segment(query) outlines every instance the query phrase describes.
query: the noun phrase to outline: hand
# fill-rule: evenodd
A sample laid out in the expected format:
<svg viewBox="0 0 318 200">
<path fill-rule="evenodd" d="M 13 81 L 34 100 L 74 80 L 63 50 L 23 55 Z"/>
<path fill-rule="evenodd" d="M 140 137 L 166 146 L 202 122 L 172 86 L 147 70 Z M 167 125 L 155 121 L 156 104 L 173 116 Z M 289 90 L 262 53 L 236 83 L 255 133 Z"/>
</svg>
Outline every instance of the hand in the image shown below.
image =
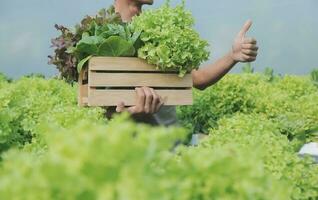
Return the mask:
<svg viewBox="0 0 318 200">
<path fill-rule="evenodd" d="M 164 102 L 162 98 L 156 93 L 154 89 L 147 87 L 144 87 L 140 88 L 136 88 L 137 97 L 137 101 L 135 106 L 133 106 L 126 108 L 124 103 L 122 102 L 118 103 L 117 105 L 116 112 L 122 112 L 127 111 L 132 114 L 153 114 L 159 111 L 162 106 L 163 106 Z"/>
<path fill-rule="evenodd" d="M 248 20 L 243 27 L 236 37 L 233 44 L 231 54 L 232 59 L 236 62 L 251 62 L 255 61 L 258 53 L 257 51 L 258 51 L 257 41 L 253 38 L 246 37 L 246 34 L 250 28 L 252 24 L 252 20 Z"/>
</svg>

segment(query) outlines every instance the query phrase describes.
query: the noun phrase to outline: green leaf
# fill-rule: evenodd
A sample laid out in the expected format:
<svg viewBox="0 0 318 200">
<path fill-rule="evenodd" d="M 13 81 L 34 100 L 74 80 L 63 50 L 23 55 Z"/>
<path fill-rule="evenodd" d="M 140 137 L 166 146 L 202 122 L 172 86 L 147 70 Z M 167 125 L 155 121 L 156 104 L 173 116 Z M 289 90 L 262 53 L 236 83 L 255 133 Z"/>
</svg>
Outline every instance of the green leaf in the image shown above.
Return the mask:
<svg viewBox="0 0 318 200">
<path fill-rule="evenodd" d="M 90 56 L 88 56 L 80 61 L 77 66 L 77 70 L 79 74 L 80 72 L 85 64 L 86 64 L 89 59 L 93 57 L 92 56 L 91 54 Z"/>
<path fill-rule="evenodd" d="M 67 53 L 72 54 L 76 52 L 76 47 L 72 47 L 74 46 L 67 48 L 66 54 Z"/>
<path fill-rule="evenodd" d="M 109 56 L 113 57 L 128 56 L 134 56 L 135 52 L 135 47 L 134 49 L 133 44 L 129 42 L 118 36 L 111 36 L 102 43 L 99 48 L 98 53 L 99 56 Z"/>
<path fill-rule="evenodd" d="M 314 83 L 314 84 L 318 86 L 318 68 L 317 70 L 313 70 L 311 73 L 311 78 Z"/>
<path fill-rule="evenodd" d="M 92 35 L 93 33 L 96 37 L 97 33 L 97 32 L 99 28 L 98 24 L 94 21 L 92 21 L 90 25 L 90 26 L 89 30 Z"/>
<path fill-rule="evenodd" d="M 187 74 L 187 70 L 180 70 L 178 75 L 181 79 L 182 78 Z"/>
<path fill-rule="evenodd" d="M 252 63 L 246 63 L 243 67 L 242 69 L 243 73 L 254 73 L 254 69 L 251 64 Z"/>
<path fill-rule="evenodd" d="M 91 55 L 96 55 L 98 52 L 98 45 L 102 43 L 103 43 L 104 39 L 102 37 L 96 36 L 88 36 L 86 37 L 85 37 L 77 44 L 76 49 L 77 52 L 84 53 Z"/>
<path fill-rule="evenodd" d="M 131 42 L 134 43 L 138 40 L 141 34 L 141 32 L 139 31 L 136 32 L 135 31 L 130 39 Z"/>
<path fill-rule="evenodd" d="M 108 24 L 107 26 L 109 30 L 108 29 L 108 34 L 111 35 L 118 35 L 122 37 L 124 39 L 126 39 L 126 34 L 125 29 L 123 25 L 115 24 Z"/>
<path fill-rule="evenodd" d="M 267 81 L 272 81 L 274 78 L 274 70 L 271 68 L 269 68 L 267 67 L 264 72 L 265 77 Z"/>
<path fill-rule="evenodd" d="M 90 36 L 88 32 L 83 32 L 82 37 L 83 38 L 81 39 L 86 38 Z"/>
<path fill-rule="evenodd" d="M 162 45 L 158 47 L 157 50 L 157 54 L 164 63 L 167 63 L 169 60 L 170 50 L 166 45 Z M 186 71 L 185 72 L 186 74 Z"/>
<path fill-rule="evenodd" d="M 159 9 L 143 12 L 139 15 L 133 18 L 131 23 L 127 28 L 130 32 L 129 40 L 136 41 L 135 46 L 138 50 L 138 57 L 146 60 L 150 64 L 156 65 L 159 69 L 164 71 L 168 70 L 178 70 L 181 76 L 187 72 L 191 72 L 191 70 L 198 68 L 203 61 L 207 60 L 209 56 L 208 48 L 208 42 L 202 39 L 196 30 L 193 29 L 194 21 L 193 17 L 181 4 L 175 7 L 171 7 L 167 4 Z M 139 48 L 139 44 L 136 38 L 140 38 L 140 41 L 144 44 Z M 139 32 L 141 33 L 139 37 Z"/>
</svg>

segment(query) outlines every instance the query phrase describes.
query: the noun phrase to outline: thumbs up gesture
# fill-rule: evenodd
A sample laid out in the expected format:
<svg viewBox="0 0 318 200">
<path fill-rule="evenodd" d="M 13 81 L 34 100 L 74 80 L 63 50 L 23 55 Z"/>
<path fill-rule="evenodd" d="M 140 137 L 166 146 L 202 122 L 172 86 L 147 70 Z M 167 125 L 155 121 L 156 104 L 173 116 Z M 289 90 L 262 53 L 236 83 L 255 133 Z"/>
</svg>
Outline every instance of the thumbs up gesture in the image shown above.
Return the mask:
<svg viewBox="0 0 318 200">
<path fill-rule="evenodd" d="M 255 61 L 258 53 L 258 50 L 257 41 L 253 38 L 246 37 L 246 34 L 252 25 L 252 21 L 248 20 L 244 25 L 241 30 L 237 35 L 234 41 L 232 48 L 231 56 L 235 62 L 251 62 Z"/>
</svg>

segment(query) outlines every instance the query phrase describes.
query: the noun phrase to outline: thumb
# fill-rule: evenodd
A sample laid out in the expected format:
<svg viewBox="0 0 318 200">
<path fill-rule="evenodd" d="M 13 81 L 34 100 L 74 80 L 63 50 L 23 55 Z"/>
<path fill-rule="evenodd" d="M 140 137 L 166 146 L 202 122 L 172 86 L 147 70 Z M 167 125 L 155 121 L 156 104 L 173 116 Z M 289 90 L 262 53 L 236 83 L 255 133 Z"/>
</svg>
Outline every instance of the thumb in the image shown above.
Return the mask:
<svg viewBox="0 0 318 200">
<path fill-rule="evenodd" d="M 119 102 L 121 103 L 118 103 L 116 108 L 116 112 L 120 113 L 125 111 L 126 110 L 124 102 Z"/>
<path fill-rule="evenodd" d="M 246 34 L 252 25 L 252 21 L 251 20 L 247 20 L 249 21 L 246 21 L 244 25 L 238 34 L 238 37 L 244 38 Z"/>
</svg>

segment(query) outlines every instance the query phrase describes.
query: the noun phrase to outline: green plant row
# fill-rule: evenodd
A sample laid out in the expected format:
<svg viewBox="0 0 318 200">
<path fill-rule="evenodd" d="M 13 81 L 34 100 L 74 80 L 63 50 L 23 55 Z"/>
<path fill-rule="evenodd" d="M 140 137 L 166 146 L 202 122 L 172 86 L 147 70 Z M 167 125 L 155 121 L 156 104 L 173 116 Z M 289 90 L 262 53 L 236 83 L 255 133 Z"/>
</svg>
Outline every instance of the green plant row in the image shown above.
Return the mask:
<svg viewBox="0 0 318 200">
<path fill-rule="evenodd" d="M 0 197 L 4 199 L 28 200 L 39 199 L 47 200 L 54 199 L 129 199 L 133 200 L 146 199 L 208 199 L 251 199 L 278 200 L 285 199 L 298 200 L 305 199 L 309 200 L 318 198 L 318 166 L 309 158 L 301 158 L 296 154 L 300 146 L 304 141 L 313 139 L 314 131 L 306 132 L 317 124 L 315 110 L 317 90 L 308 77 L 287 76 L 283 78 L 276 77 L 270 82 L 261 74 L 230 75 L 217 85 L 206 92 L 197 92 L 194 106 L 188 110 L 179 109 L 179 114 L 203 114 L 193 120 L 201 120 L 209 136 L 196 147 L 176 145 L 185 139 L 189 133 L 188 129 L 173 127 L 152 127 L 134 123 L 124 114 L 106 123 L 103 118 L 101 109 L 78 108 L 76 100 L 76 88 L 58 80 L 47 80 L 40 78 L 24 78 L 10 83 L 4 78 L 0 80 L 0 116 L 1 130 L 2 160 L 0 164 Z M 180 118 L 190 127 L 195 127 L 185 118 Z M 302 107 L 294 103 L 303 101 Z M 307 136 L 303 141 L 299 134 Z M 213 118 L 213 114 L 217 112 L 218 116 Z M 201 108 L 197 102 L 203 103 Z"/>
<path fill-rule="evenodd" d="M 63 81 L 51 79 L 52 80 L 46 80 L 42 78 L 30 77 L 32 78 L 25 78 L 9 83 L 4 80 L 0 82 L 0 153 L 13 147 L 20 147 L 27 143 L 31 142 L 36 137 L 42 133 L 37 129 L 41 123 L 48 122 L 51 124 L 57 124 L 62 127 L 67 127 L 79 120 L 88 119 L 102 120 L 102 109 L 92 109 L 80 108 L 77 106 L 76 87 L 73 87 L 67 84 Z"/>
<path fill-rule="evenodd" d="M 4 155 L 0 170 L 0 196 L 6 199 L 48 199 L 133 199 L 237 199 L 241 200 L 252 199 L 316 199 L 318 195 L 318 167 L 308 158 L 300 159 L 294 151 L 295 146 L 285 136 L 280 134 L 274 124 L 257 115 L 249 116 L 239 115 L 230 119 L 220 120 L 219 130 L 211 129 L 212 134 L 197 147 L 188 147 L 180 146 L 173 148 L 176 141 L 183 139 L 187 133 L 183 128 L 154 128 L 133 123 L 125 116 L 117 117 L 106 125 L 102 123 L 93 123 L 89 120 L 79 121 L 66 129 L 56 126 L 42 125 L 42 131 L 46 147 L 36 148 L 34 143 L 26 146 L 22 149 L 12 149 Z"/>
<path fill-rule="evenodd" d="M 279 180 L 287 183 L 291 192 L 289 199 L 318 199 L 318 165 L 313 162 L 312 158 L 300 158 L 297 152 L 299 151 L 299 143 L 296 141 L 289 141 L 287 136 L 281 134 L 281 128 L 279 124 L 268 119 L 266 115 L 262 114 L 247 114 L 237 113 L 230 117 L 226 117 L 219 120 L 217 128 L 212 128 L 209 130 L 210 136 L 200 144 L 201 148 L 216 149 L 222 147 L 222 146 L 233 145 L 233 149 L 232 155 L 235 156 L 244 150 L 254 152 L 262 162 L 265 171 Z"/>
<path fill-rule="evenodd" d="M 46 127 L 43 131 L 47 145 L 47 150 L 41 152 L 32 150 L 12 150 L 5 154 L 0 170 L 0 196 L 5 199 L 22 199 L 27 200 L 40 199 L 44 200 L 73 199 L 91 200 L 96 199 L 129 199 L 133 200 L 144 199 L 235 199 L 289 199 L 292 190 L 287 181 L 278 179 L 266 171 L 261 157 L 255 152 L 244 149 L 240 150 L 231 144 L 227 145 L 215 145 L 211 148 L 202 147 L 194 148 L 172 148 L 175 141 L 184 138 L 186 132 L 179 128 L 153 128 L 143 125 L 137 125 L 129 121 L 127 117 L 121 116 L 112 121 L 107 125 L 92 125 L 90 121 L 80 122 L 68 129 Z"/>
<path fill-rule="evenodd" d="M 182 124 L 194 132 L 208 134 L 208 128 L 217 128 L 219 119 L 224 118 L 231 117 L 235 114 L 239 113 L 244 114 L 262 114 L 269 120 L 278 125 L 281 133 L 285 135 L 291 140 L 296 139 L 303 143 L 310 141 L 318 141 L 318 136 L 317 132 L 318 124 L 318 89 L 310 77 L 304 76 L 295 76 L 287 75 L 283 77 L 275 76 L 269 79 L 267 75 L 257 74 L 242 74 L 238 75 L 229 75 L 214 86 L 204 91 L 194 90 L 194 106 L 179 107 L 178 111 L 178 115 Z"/>
</svg>

